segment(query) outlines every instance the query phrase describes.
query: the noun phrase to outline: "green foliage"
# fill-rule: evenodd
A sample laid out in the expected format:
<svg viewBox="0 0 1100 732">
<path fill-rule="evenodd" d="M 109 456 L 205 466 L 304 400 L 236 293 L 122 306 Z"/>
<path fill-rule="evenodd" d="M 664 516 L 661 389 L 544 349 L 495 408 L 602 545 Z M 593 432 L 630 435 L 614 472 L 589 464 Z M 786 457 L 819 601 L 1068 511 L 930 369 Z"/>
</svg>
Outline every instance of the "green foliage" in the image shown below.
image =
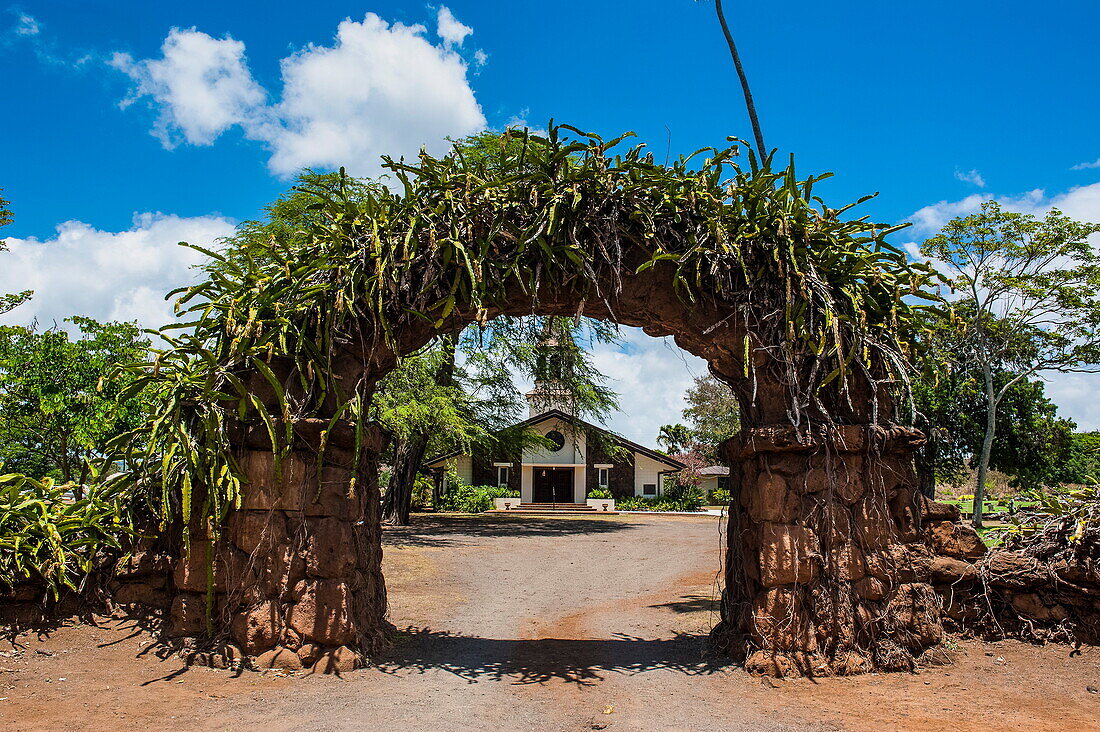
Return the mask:
<svg viewBox="0 0 1100 732">
<path fill-rule="evenodd" d="M 605 488 L 595 487 L 587 491 L 587 497 L 594 499 L 612 499 L 613 496 L 610 490 Z"/>
<path fill-rule="evenodd" d="M 128 375 L 115 373 L 117 363 L 144 360 L 148 346 L 134 323 L 100 323 L 87 318 L 74 317 L 67 320 L 77 328 L 77 339 L 58 328 L 41 332 L 19 327 L 0 327 L 0 460 L 12 471 L 38 476 L 49 476 L 64 482 L 86 483 L 90 461 L 100 457 L 108 441 L 132 429 L 144 419 L 146 395 L 135 394 L 121 401 L 118 397 L 132 379 Z"/>
<path fill-rule="evenodd" d="M 2 474 L 0 478 L 0 587 L 11 587 L 25 580 L 43 580 L 55 599 L 64 588 L 77 591 L 107 550 L 121 550 L 121 538 L 133 532 L 126 498 L 118 483 L 91 484 L 83 493 L 83 497 L 74 500 L 72 484 L 57 484 L 50 477 L 38 480 L 18 474 Z"/>
<path fill-rule="evenodd" d="M 13 294 L 0 294 L 0 316 L 10 311 L 30 298 L 34 292 L 27 290 L 22 292 Z M 7 207 L 9 202 L 0 195 L 0 228 L 13 222 L 13 214 Z M 0 238 L 0 253 L 7 250 L 6 242 Z"/>
<path fill-rule="evenodd" d="M 751 155 L 748 170 L 735 164 L 740 143 L 660 166 L 640 146 L 614 155 L 623 138 L 607 142 L 569 127 L 551 125 L 547 138 L 507 132 L 486 158 L 422 155 L 417 165 L 385 160 L 397 190 L 359 186 L 341 175 L 331 186 L 305 182 L 298 191 L 313 198 L 308 214 L 283 236 L 245 236 L 231 242 L 225 253 L 210 252 L 204 281 L 184 291 L 178 303 L 183 323 L 162 332 L 169 346 L 133 385 L 134 391 L 152 386 L 162 399 L 155 417 L 121 446 L 138 482 L 162 492 L 162 505 L 190 516 L 193 485 L 204 486 L 202 512 L 219 522 L 240 497 L 240 473 L 229 436 L 238 421 L 267 432 L 281 455 L 299 418 L 343 419 L 363 428 L 372 379 L 337 379 L 384 343 L 401 353 L 411 329 L 443 329 L 448 323 L 487 322 L 517 289 L 533 298 L 548 283 L 560 283 L 578 303 L 603 301 L 609 311 L 627 273 L 657 266 L 670 268 L 676 295 L 689 307 L 704 302 L 739 303 L 751 291 L 753 307 L 738 307 L 729 327 L 745 328 L 745 377 L 756 379 L 752 350 L 763 349 L 807 378 L 791 387 L 791 410 L 795 420 L 808 411 L 828 417 L 829 404 L 842 404 L 856 373 L 884 385 L 899 383 L 904 366 L 901 344 L 918 308 L 906 296 L 922 295 L 928 274 L 883 239 L 893 228 L 843 218 L 850 207 L 828 208 L 811 191 L 824 176 L 799 181 L 792 165 L 779 170 Z"/>
<path fill-rule="evenodd" d="M 1076 433 L 1071 436 L 1069 447 L 1061 464 L 1061 469 L 1057 475 L 1058 482 L 1072 484 L 1083 484 L 1091 482 L 1100 476 L 1100 432 L 1093 431 L 1085 433 Z"/>
<path fill-rule="evenodd" d="M 689 448 L 694 439 L 693 431 L 685 425 L 679 423 L 670 425 L 666 424 L 661 426 L 657 437 L 657 442 L 669 453 L 680 453 Z"/>
<path fill-rule="evenodd" d="M 689 406 L 683 410 L 683 416 L 690 423 L 692 440 L 712 460 L 716 457 L 717 447 L 724 441 L 735 435 L 740 429 L 740 405 L 729 386 L 708 374 L 694 379 L 693 383 L 684 396 Z"/>
<path fill-rule="evenodd" d="M 469 513 L 479 513 L 491 510 L 494 506 L 493 498 L 519 498 L 519 492 L 494 486 L 470 486 L 460 482 L 450 484 L 447 490 L 441 498 L 439 509 L 445 511 L 451 511 Z"/>
<path fill-rule="evenodd" d="M 716 506 L 721 505 L 728 505 L 732 502 L 732 497 L 729 491 L 723 488 L 719 488 L 710 492 L 708 499 L 708 505 Z"/>
<path fill-rule="evenodd" d="M 1090 480 L 1091 484 L 1070 488 L 1028 490 L 1020 496 L 1028 503 L 1025 508 L 1007 515 L 1008 529 L 1003 532 L 1003 538 L 1006 548 L 1013 549 L 1033 545 L 1037 537 L 1045 535 L 1041 540 L 1054 546 L 1076 544 L 1088 536 L 1094 546 L 1100 541 L 1100 485 Z"/>
<path fill-rule="evenodd" d="M 704 503 L 702 492 L 695 492 L 676 498 L 672 498 L 667 495 L 655 497 L 628 497 L 616 499 L 616 510 L 623 511 L 649 511 L 672 512 L 698 512 L 702 507 Z"/>
</svg>

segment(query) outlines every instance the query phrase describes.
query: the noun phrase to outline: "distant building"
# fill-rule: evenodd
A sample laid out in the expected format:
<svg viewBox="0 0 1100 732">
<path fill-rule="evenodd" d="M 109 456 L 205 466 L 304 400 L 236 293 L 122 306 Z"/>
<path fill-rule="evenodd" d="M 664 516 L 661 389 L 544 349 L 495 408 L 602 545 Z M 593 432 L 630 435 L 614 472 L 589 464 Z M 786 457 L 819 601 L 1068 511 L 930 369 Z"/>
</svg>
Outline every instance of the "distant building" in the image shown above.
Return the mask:
<svg viewBox="0 0 1100 732">
<path fill-rule="evenodd" d="M 589 491 L 598 488 L 606 489 L 616 498 L 659 495 L 665 476 L 680 471 L 684 464 L 660 452 L 628 440 L 573 415 L 555 368 L 554 350 L 557 341 L 547 338 L 540 356 L 539 376 L 533 390 L 525 395 L 529 404 L 529 419 L 512 426 L 533 429 L 549 440 L 551 447 L 534 446 L 524 449 L 521 455 L 486 454 L 455 452 L 432 458 L 424 464 L 442 484 L 450 467 L 460 479 L 467 484 L 508 487 L 520 493 L 520 503 L 584 503 Z"/>
<path fill-rule="evenodd" d="M 709 495 L 712 492 L 717 489 L 723 489 L 728 491 L 730 487 L 729 468 L 725 466 L 717 465 L 701 468 L 697 473 L 700 477 L 699 487 Z"/>
</svg>

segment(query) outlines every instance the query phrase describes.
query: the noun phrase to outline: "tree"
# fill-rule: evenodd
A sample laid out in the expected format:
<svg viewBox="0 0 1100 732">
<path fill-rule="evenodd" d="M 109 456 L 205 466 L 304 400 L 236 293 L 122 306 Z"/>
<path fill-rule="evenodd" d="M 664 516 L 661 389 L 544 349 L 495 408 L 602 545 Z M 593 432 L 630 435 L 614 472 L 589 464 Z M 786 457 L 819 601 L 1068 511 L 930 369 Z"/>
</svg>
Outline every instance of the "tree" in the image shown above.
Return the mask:
<svg viewBox="0 0 1100 732">
<path fill-rule="evenodd" d="M 740 405 L 730 387 L 712 375 L 708 374 L 701 377 L 696 377 L 693 384 L 684 395 L 689 406 L 683 410 L 682 414 L 689 423 L 694 441 L 699 444 L 702 452 L 712 460 L 716 458 L 718 446 L 738 432 L 740 428 Z"/>
<path fill-rule="evenodd" d="M 657 437 L 657 442 L 669 453 L 680 453 L 689 449 L 693 441 L 693 434 L 691 429 L 685 425 L 679 423 L 672 425 L 665 425 L 661 426 Z"/>
<path fill-rule="evenodd" d="M 955 306 L 956 354 L 980 370 L 985 424 L 979 455 L 974 507 L 974 525 L 981 528 L 984 491 L 996 432 L 998 408 L 1014 385 L 1042 371 L 1095 371 L 1100 358 L 1100 263 L 1087 238 L 1100 230 L 1100 225 L 1076 222 L 1054 209 L 1041 220 L 1031 215 L 1003 211 L 996 202 L 987 201 L 976 214 L 957 217 L 948 223 L 940 234 L 925 241 L 921 252 L 938 260 L 948 274 L 947 281 L 962 298 Z M 1007 377 L 999 384 L 998 374 Z"/>
<path fill-rule="evenodd" d="M 967 468 L 976 466 L 985 434 L 983 373 L 977 365 L 952 349 L 958 346 L 957 332 L 947 317 L 929 318 L 916 344 L 916 374 L 911 384 L 918 425 L 925 433 L 928 442 L 915 454 L 923 493 L 932 498 L 938 482 L 961 482 Z M 1022 488 L 1035 488 L 1063 481 L 1064 465 L 1072 447 L 1073 422 L 1057 417 L 1057 407 L 1046 397 L 1042 380 L 1024 378 L 1009 388 L 997 409 L 995 435 L 990 455 L 990 467 L 1013 476 L 1013 484 Z M 998 388 L 1013 377 L 998 371 L 993 379 Z"/>
<path fill-rule="evenodd" d="M 30 298 L 33 292 L 29 290 L 18 293 L 10 294 L 0 294 L 0 315 L 7 313 Z M 0 195 L 0 228 L 13 222 L 13 214 L 7 207 L 10 203 Z M 7 247 L 5 241 L 0 238 L 0 252 L 7 251 Z"/>
<path fill-rule="evenodd" d="M 767 155 L 761 128 L 746 74 L 733 38 L 728 26 L 721 0 L 715 0 L 716 13 L 742 87 L 747 112 L 752 126 L 758 152 L 761 162 L 765 159 Z"/>
<path fill-rule="evenodd" d="M 79 337 L 72 341 L 68 333 L 58 327 L 42 332 L 20 327 L 0 327 L 0 460 L 5 470 L 81 484 L 88 478 L 88 461 L 102 455 L 107 441 L 136 427 L 143 416 L 144 404 L 141 395 L 121 402 L 116 398 L 129 381 L 115 374 L 115 365 L 144 360 L 149 346 L 134 323 L 100 323 L 89 318 L 74 317 L 66 320 L 78 328 Z"/>
</svg>

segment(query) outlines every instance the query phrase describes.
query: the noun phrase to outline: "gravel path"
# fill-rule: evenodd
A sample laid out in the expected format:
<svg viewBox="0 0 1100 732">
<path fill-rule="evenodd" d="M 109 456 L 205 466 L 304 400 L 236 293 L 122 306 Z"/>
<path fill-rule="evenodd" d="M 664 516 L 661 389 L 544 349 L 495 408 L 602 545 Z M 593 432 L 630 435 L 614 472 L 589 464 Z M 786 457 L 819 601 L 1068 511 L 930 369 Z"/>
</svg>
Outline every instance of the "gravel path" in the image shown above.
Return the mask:
<svg viewBox="0 0 1100 732">
<path fill-rule="evenodd" d="M 704 639 L 716 617 L 721 522 L 713 516 L 631 516 L 536 518 L 492 515 L 417 517 L 413 527 L 386 530 L 384 568 L 389 590 L 390 620 L 399 629 L 392 650 L 370 667 L 341 677 L 299 677 L 182 667 L 178 658 L 158 659 L 148 636 L 131 623 L 105 620 L 98 627 L 77 623 L 41 637 L 23 636 L 16 648 L 0 650 L 0 729 L 92 729 L 527 730 L 1012 729 L 1100 729 L 1100 696 L 1087 690 L 1100 685 L 1100 649 L 1088 648 L 1072 656 L 1068 648 L 962 642 L 955 665 L 927 670 L 918 675 L 876 675 L 844 679 L 770 681 L 755 679 L 704 653 Z"/>
</svg>

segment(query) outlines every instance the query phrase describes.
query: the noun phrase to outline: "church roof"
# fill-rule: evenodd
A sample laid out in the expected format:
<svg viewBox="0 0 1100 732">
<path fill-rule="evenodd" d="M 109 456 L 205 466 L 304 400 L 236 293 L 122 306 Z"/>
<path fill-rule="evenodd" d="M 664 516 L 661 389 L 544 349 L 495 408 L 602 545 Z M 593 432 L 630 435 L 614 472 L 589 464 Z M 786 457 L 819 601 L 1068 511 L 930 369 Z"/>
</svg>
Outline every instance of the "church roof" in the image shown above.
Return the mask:
<svg viewBox="0 0 1100 732">
<path fill-rule="evenodd" d="M 529 427 L 549 420 L 555 419 L 601 432 L 622 446 L 678 470 L 686 468 L 685 464 L 669 456 L 629 440 L 597 425 L 585 421 L 556 409 L 551 409 L 517 423 L 512 427 Z M 463 454 L 463 451 L 456 450 L 425 461 L 424 465 L 430 465 Z"/>
</svg>

